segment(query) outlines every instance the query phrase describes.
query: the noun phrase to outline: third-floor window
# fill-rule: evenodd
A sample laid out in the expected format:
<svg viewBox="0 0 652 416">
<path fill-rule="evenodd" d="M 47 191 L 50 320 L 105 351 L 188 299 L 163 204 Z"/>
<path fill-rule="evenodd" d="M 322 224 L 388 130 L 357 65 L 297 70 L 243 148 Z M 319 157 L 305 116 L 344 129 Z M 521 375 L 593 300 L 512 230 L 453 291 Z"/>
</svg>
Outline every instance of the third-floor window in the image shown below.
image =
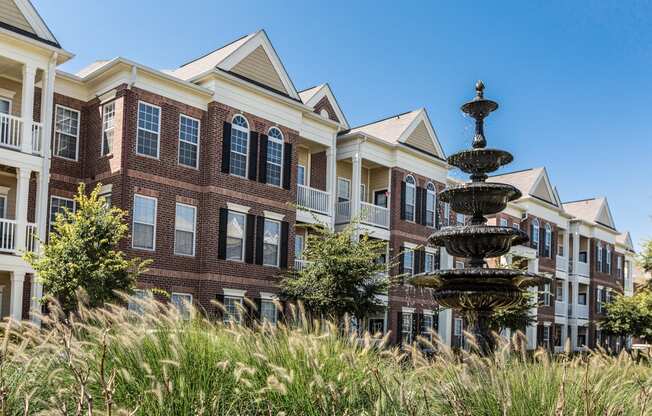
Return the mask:
<svg viewBox="0 0 652 416">
<path fill-rule="evenodd" d="M 111 102 L 104 105 L 102 109 L 102 134 L 101 157 L 112 153 L 113 146 L 113 142 L 115 131 L 115 102 Z"/>
<path fill-rule="evenodd" d="M 234 117 L 231 129 L 230 164 L 230 174 L 242 177 L 247 177 L 247 160 L 249 141 L 249 128 L 248 123 L 245 118 L 240 115 Z"/>
<path fill-rule="evenodd" d="M 194 168 L 198 168 L 199 138 L 200 124 L 199 120 L 184 115 L 180 115 L 179 128 L 179 164 L 182 165 Z"/>
<path fill-rule="evenodd" d="M 266 179 L 267 183 L 281 187 L 281 180 L 283 161 L 283 136 L 280 130 L 273 126 L 269 131 L 267 145 L 267 166 Z"/>
<path fill-rule="evenodd" d="M 54 155 L 63 158 L 76 161 L 78 158 L 80 113 L 79 111 L 61 106 L 56 106 L 55 129 L 55 144 Z"/>
<path fill-rule="evenodd" d="M 161 110 L 159 107 L 142 102 L 139 103 L 137 142 L 137 152 L 138 154 L 155 158 L 159 158 L 160 118 Z"/>
<path fill-rule="evenodd" d="M 410 175 L 405 178 L 405 219 L 409 221 L 415 221 L 416 192 L 416 186 L 415 179 Z"/>
<path fill-rule="evenodd" d="M 431 227 L 435 226 L 436 218 L 436 208 L 437 204 L 436 195 L 436 189 L 433 183 L 429 182 L 427 186 L 426 195 L 426 225 Z"/>
</svg>

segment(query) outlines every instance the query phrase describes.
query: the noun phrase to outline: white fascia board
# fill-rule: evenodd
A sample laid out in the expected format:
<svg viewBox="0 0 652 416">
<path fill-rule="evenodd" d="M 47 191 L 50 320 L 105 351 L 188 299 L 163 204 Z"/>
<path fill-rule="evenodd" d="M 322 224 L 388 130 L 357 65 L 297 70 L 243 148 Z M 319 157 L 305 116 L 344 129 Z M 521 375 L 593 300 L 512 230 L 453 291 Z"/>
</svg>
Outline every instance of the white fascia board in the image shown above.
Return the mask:
<svg viewBox="0 0 652 416">
<path fill-rule="evenodd" d="M 27 21 L 40 38 L 54 42 L 59 43 L 52 32 L 49 29 L 44 21 L 31 3 L 27 0 L 14 0 L 14 3 L 21 12 Z"/>
<path fill-rule="evenodd" d="M 599 224 L 593 228 L 593 236 L 598 239 L 607 242 L 611 244 L 615 244 L 617 235 L 617 233 L 605 227 L 601 227 Z"/>
<path fill-rule="evenodd" d="M 337 129 L 331 128 L 308 117 L 304 116 L 299 130 L 299 134 L 301 137 L 327 147 L 331 147 L 335 136 L 337 133 Z"/>
<path fill-rule="evenodd" d="M 555 208 L 551 205 L 542 202 L 534 198 L 525 197 L 521 200 L 520 205 L 526 210 L 528 214 L 538 217 L 555 224 L 561 228 L 565 229 L 569 229 L 569 220 L 564 216 L 560 215 L 560 210 Z"/>
<path fill-rule="evenodd" d="M 421 122 L 423 122 L 425 126 L 438 153 L 437 157 L 438 156 L 443 159 L 445 156 L 443 149 L 433 128 L 425 110 L 426 109 L 421 108 L 418 114 L 407 128 L 403 132 L 400 137 L 398 141 L 404 143 Z"/>
<path fill-rule="evenodd" d="M 72 58 L 74 54 L 57 47 L 15 32 L 8 29 L 0 28 L 0 38 L 2 41 L 2 55 L 11 58 L 20 62 L 30 62 L 20 59 L 15 59 L 15 50 L 13 56 L 11 51 L 5 50 L 6 44 L 13 44 L 19 52 L 17 56 L 29 56 L 32 54 L 37 54 L 45 57 L 49 60 L 53 53 L 57 53 L 57 64 L 61 64 Z M 38 67 L 43 69 L 47 68 L 47 65 Z"/>
</svg>

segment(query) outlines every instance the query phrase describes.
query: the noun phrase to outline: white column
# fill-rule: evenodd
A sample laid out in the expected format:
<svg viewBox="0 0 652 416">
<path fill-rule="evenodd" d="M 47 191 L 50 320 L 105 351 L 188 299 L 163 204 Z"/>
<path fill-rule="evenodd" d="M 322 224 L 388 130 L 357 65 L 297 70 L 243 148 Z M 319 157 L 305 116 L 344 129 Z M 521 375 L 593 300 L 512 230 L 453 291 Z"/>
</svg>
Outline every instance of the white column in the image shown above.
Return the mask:
<svg viewBox="0 0 652 416">
<path fill-rule="evenodd" d="M 50 160 L 52 137 L 52 118 L 53 110 L 54 82 L 56 71 L 56 63 L 57 55 L 55 52 L 50 59 L 48 70 L 43 74 L 41 108 L 41 121 L 43 125 L 42 134 L 42 149 L 43 159 L 42 168 L 38 178 L 37 205 L 35 221 L 37 225 L 39 240 L 45 241 L 47 230 L 47 218 L 48 214 L 47 209 L 48 204 Z"/>
<path fill-rule="evenodd" d="M 33 118 L 34 96 L 34 88 L 36 72 L 36 68 L 30 64 L 24 64 L 23 67 L 22 93 L 21 98 L 21 117 L 23 121 L 23 125 L 21 149 L 24 152 L 32 154 L 32 130 Z"/>
<path fill-rule="evenodd" d="M 31 171 L 25 168 L 17 168 L 17 180 L 15 213 L 16 219 L 16 240 L 16 250 L 19 252 L 25 251 L 27 217 L 29 188 L 29 182 Z"/>
<path fill-rule="evenodd" d="M 562 244 L 563 244 L 564 257 L 568 259 L 569 258 L 570 242 L 570 231 L 568 230 L 564 230 L 563 240 Z"/>
<path fill-rule="evenodd" d="M 25 272 L 21 271 L 15 271 L 11 273 L 11 283 L 10 306 L 10 314 L 11 318 L 18 321 L 22 320 L 23 289 L 23 287 L 25 276 Z"/>
<path fill-rule="evenodd" d="M 538 288 L 534 287 L 531 287 L 527 290 L 532 293 L 534 298 L 533 301 L 533 306 L 530 310 L 530 314 L 534 315 L 535 319 L 535 322 L 531 324 L 526 328 L 527 348 L 530 349 L 536 349 L 537 343 L 537 325 L 538 321 L 536 319 L 538 312 L 537 304 L 538 302 Z M 528 259 L 528 272 L 538 273 L 538 258 L 534 257 L 533 259 Z"/>
<path fill-rule="evenodd" d="M 40 314 L 42 313 L 42 306 L 40 302 L 43 295 L 43 286 L 39 283 L 35 272 L 32 276 L 31 286 L 30 303 L 30 317 L 32 321 L 35 325 L 40 326 L 41 322 Z"/>
<path fill-rule="evenodd" d="M 442 343 L 448 346 L 451 346 L 452 334 L 453 327 L 452 322 L 452 309 L 439 309 L 438 322 L 439 326 L 438 331 L 438 335 Z M 450 269 L 454 268 L 453 257 L 446 252 L 445 248 L 440 248 L 440 266 L 442 270 Z"/>
<path fill-rule="evenodd" d="M 329 203 L 329 210 L 331 214 L 330 226 L 333 230 L 335 223 L 335 213 L 337 197 L 336 188 L 336 149 L 334 145 L 326 150 L 326 189 L 329 195 L 330 200 Z"/>
<path fill-rule="evenodd" d="M 359 216 L 360 210 L 360 204 L 361 170 L 362 166 L 360 154 L 361 153 L 357 152 L 352 158 L 352 176 L 351 205 L 350 209 L 352 218 Z"/>
<path fill-rule="evenodd" d="M 577 265 L 579 261 L 580 243 L 580 236 L 578 232 L 575 232 L 573 236 L 572 258 L 574 263 L 573 266 L 573 273 L 577 275 L 578 269 L 577 271 L 578 267 Z"/>
</svg>

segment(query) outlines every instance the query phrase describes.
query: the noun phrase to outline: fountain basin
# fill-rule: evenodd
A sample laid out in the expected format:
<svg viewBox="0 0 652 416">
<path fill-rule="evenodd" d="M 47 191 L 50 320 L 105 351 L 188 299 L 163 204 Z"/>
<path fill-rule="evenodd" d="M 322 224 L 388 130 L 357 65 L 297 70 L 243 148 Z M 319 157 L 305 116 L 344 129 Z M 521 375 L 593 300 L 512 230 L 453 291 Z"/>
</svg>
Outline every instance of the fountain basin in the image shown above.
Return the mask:
<svg viewBox="0 0 652 416">
<path fill-rule="evenodd" d="M 470 258 L 472 266 L 480 267 L 484 264 L 483 258 L 501 256 L 509 252 L 512 246 L 526 243 L 529 239 L 526 233 L 513 227 L 478 225 L 468 225 L 464 226 L 457 226 L 445 227 L 440 230 L 435 231 L 429 238 L 429 242 L 435 246 L 445 247 L 448 254 L 458 257 Z"/>
<path fill-rule="evenodd" d="M 449 156 L 447 160 L 449 164 L 454 166 L 465 172 L 473 174 L 472 179 L 486 179 L 486 174 L 495 171 L 504 165 L 508 164 L 513 161 L 513 156 L 509 152 L 501 150 L 481 148 L 482 149 L 472 149 L 459 152 Z"/>
<path fill-rule="evenodd" d="M 518 199 L 522 196 L 522 192 L 512 185 L 497 183 L 473 182 L 466 184 L 458 185 L 449 187 L 440 193 L 440 199 L 444 202 L 449 203 L 453 211 L 467 215 L 475 216 L 490 215 L 500 212 L 505 208 L 508 202 Z"/>
</svg>

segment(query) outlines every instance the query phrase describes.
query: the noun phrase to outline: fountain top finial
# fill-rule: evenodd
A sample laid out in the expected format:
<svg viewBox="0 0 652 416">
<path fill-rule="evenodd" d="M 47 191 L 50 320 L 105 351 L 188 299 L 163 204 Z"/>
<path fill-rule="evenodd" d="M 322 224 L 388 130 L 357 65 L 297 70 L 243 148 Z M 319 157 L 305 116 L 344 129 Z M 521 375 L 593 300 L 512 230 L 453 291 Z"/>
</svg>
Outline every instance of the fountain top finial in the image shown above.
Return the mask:
<svg viewBox="0 0 652 416">
<path fill-rule="evenodd" d="M 476 94 L 476 99 L 482 99 L 484 98 L 483 94 L 485 86 L 482 80 L 478 80 L 475 86 L 476 91 L 477 95 Z"/>
</svg>

